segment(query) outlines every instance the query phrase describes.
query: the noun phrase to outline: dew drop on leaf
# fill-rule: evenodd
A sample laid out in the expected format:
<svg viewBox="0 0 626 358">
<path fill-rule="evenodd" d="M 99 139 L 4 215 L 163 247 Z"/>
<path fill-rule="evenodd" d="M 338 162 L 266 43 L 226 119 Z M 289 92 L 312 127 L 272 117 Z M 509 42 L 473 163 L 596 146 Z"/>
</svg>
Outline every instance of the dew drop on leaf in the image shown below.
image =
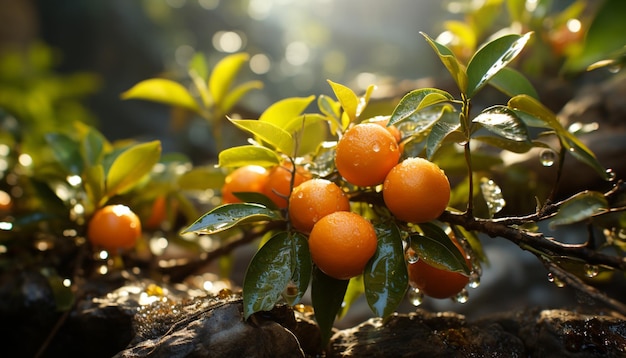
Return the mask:
<svg viewBox="0 0 626 358">
<path fill-rule="evenodd" d="M 418 306 L 422 303 L 424 298 L 424 294 L 417 288 L 410 288 L 407 294 L 409 301 L 412 305 L 417 307 Z"/>
<path fill-rule="evenodd" d="M 480 275 L 476 273 L 472 273 L 469 278 L 469 282 L 468 285 L 470 288 L 478 288 L 480 285 Z"/>
<path fill-rule="evenodd" d="M 491 217 L 498 212 L 503 209 L 506 203 L 505 202 L 502 192 L 500 188 L 493 180 L 483 177 L 481 180 L 480 187 L 481 191 L 486 203 Z"/>
<path fill-rule="evenodd" d="M 599 267 L 595 265 L 587 264 L 585 264 L 584 267 L 585 276 L 589 278 L 591 278 L 596 277 L 599 273 Z"/>
<path fill-rule="evenodd" d="M 555 163 L 556 157 L 556 153 L 550 149 L 545 149 L 541 151 L 539 156 L 541 164 L 546 167 L 550 167 Z"/>
<path fill-rule="evenodd" d="M 469 294 L 467 290 L 467 289 L 464 288 L 456 295 L 452 297 L 453 301 L 457 302 L 462 304 L 467 302 L 469 299 Z"/>
</svg>

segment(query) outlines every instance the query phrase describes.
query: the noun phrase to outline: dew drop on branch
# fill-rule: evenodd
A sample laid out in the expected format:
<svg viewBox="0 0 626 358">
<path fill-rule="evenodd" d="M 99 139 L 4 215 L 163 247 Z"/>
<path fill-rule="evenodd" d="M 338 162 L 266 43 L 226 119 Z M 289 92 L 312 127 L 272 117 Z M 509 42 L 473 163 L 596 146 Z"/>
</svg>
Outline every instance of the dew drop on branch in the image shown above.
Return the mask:
<svg viewBox="0 0 626 358">
<path fill-rule="evenodd" d="M 599 267 L 595 265 L 587 264 L 585 264 L 584 267 L 585 276 L 589 278 L 593 278 L 597 276 L 599 273 Z"/>
<path fill-rule="evenodd" d="M 461 304 L 466 303 L 469 299 L 469 294 L 466 288 L 464 288 L 456 295 L 452 297 L 453 301 L 454 301 Z"/>
<path fill-rule="evenodd" d="M 424 298 L 424 294 L 417 288 L 410 288 L 408 291 L 407 296 L 409 300 L 409 301 L 412 305 L 417 307 L 418 306 L 422 303 Z"/>
</svg>

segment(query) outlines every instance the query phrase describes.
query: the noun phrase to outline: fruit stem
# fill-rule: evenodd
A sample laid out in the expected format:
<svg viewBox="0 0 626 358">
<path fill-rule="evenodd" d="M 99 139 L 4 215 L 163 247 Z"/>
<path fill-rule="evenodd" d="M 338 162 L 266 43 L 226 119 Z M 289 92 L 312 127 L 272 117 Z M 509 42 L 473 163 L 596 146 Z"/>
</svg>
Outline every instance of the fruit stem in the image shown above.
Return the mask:
<svg viewBox="0 0 626 358">
<path fill-rule="evenodd" d="M 464 154 L 468 171 L 468 188 L 469 190 L 467 207 L 466 214 L 469 218 L 473 216 L 473 189 L 474 185 L 473 180 L 473 172 L 471 155 L 470 140 L 472 130 L 470 118 L 470 109 L 471 107 L 470 98 L 465 95 L 465 93 L 461 93 L 462 101 L 462 107 L 461 120 L 462 126 L 465 132 Z"/>
</svg>

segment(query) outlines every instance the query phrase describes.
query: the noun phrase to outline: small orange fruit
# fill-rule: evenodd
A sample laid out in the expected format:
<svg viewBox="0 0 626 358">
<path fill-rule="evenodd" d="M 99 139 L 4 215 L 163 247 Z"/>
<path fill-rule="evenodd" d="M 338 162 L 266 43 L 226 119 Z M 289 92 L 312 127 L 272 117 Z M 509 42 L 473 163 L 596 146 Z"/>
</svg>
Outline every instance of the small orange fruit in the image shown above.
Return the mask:
<svg viewBox="0 0 626 358">
<path fill-rule="evenodd" d="M 384 181 L 385 177 L 391 168 L 397 164 L 401 153 L 396 139 L 383 127 L 377 124 L 371 123 L 360 123 L 347 130 L 340 139 L 337 144 L 335 160 L 335 164 L 339 173 L 347 181 L 352 184 L 359 186 L 371 186 L 380 184 Z"/>
<path fill-rule="evenodd" d="M 289 199 L 289 218 L 293 226 L 297 229 L 304 232 L 310 232 L 317 221 L 327 215 L 337 211 L 350 211 L 350 204 L 348 198 L 339 186 L 330 181 L 325 179 L 318 178 L 306 181 L 294 188 Z"/>
<path fill-rule="evenodd" d="M 274 167 L 269 172 L 267 181 L 262 189 L 262 193 L 268 197 L 281 209 L 287 208 L 288 201 L 287 200 L 290 194 L 292 188 L 291 185 L 293 169 L 292 163 L 287 161 L 282 164 Z M 307 170 L 300 166 L 296 166 L 295 176 L 293 182 L 293 188 L 312 178 L 310 174 Z"/>
<path fill-rule="evenodd" d="M 156 229 L 160 227 L 163 222 L 166 218 L 167 214 L 167 199 L 165 195 L 159 195 L 154 200 L 150 209 L 150 214 L 145 221 L 144 227 L 148 229 Z"/>
<path fill-rule="evenodd" d="M 261 193 L 267 181 L 268 173 L 264 167 L 256 165 L 247 165 L 242 167 L 237 168 L 226 177 L 221 190 L 223 203 L 235 203 L 242 202 L 232 193 L 243 192 L 254 192 Z"/>
<path fill-rule="evenodd" d="M 108 205 L 97 210 L 89 221 L 87 231 L 87 239 L 94 245 L 109 250 L 126 249 L 133 248 L 142 233 L 141 223 L 139 218 L 128 206 L 122 205 Z"/>
<path fill-rule="evenodd" d="M 415 157 L 406 159 L 392 168 L 385 179 L 382 190 L 384 201 L 388 209 L 400 220 L 415 223 L 421 223 L 430 221 L 439 217 L 447 207 L 450 197 L 450 185 L 447 177 L 443 171 L 434 163 L 422 158 Z"/>
<path fill-rule="evenodd" d="M 420 259 L 416 262 L 408 264 L 408 271 L 409 283 L 412 287 L 417 288 L 426 295 L 435 298 L 446 298 L 451 297 L 459 293 L 469 282 L 469 277 L 458 272 L 454 272 L 443 269 L 437 268 L 428 264 L 424 260 Z M 465 257 L 465 255 L 457 241 L 453 239 L 454 244 Z M 466 258 L 466 263 L 470 266 L 470 260 Z M 416 253 L 409 253 L 414 255 Z"/>
<path fill-rule="evenodd" d="M 375 117 L 370 119 L 368 123 L 373 123 L 381 126 L 387 130 L 396 140 L 399 144 L 402 139 L 402 135 L 399 129 L 394 125 L 389 126 L 388 124 L 390 117 L 388 116 L 377 116 Z"/>
<path fill-rule="evenodd" d="M 358 214 L 347 211 L 338 211 L 322 217 L 314 226 L 309 236 L 309 247 L 312 259 L 319 269 L 327 275 L 340 280 L 347 280 L 362 273 L 366 264 L 375 253 L 377 246 L 377 239 L 375 229 L 370 222 Z"/>
</svg>

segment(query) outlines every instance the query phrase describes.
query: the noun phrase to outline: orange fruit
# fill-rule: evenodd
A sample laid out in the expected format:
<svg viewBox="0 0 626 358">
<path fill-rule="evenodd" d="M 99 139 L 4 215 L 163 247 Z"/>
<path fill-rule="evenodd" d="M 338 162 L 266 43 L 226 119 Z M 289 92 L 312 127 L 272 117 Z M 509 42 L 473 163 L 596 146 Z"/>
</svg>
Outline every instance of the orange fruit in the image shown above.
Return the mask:
<svg viewBox="0 0 626 358">
<path fill-rule="evenodd" d="M 293 169 L 293 164 L 287 161 L 282 164 L 274 167 L 269 172 L 267 181 L 262 189 L 262 193 L 272 200 L 281 209 L 287 208 L 288 201 L 287 200 L 290 194 L 292 188 L 291 185 Z M 312 178 L 310 174 L 304 167 L 296 166 L 295 176 L 293 182 L 293 188 Z"/>
<path fill-rule="evenodd" d="M 450 185 L 447 177 L 443 171 L 434 163 L 422 158 L 415 157 L 406 159 L 392 168 L 385 179 L 382 192 L 385 204 L 392 214 L 401 220 L 414 223 L 421 223 L 430 221 L 439 217 L 447 207 L 450 197 Z"/>
<path fill-rule="evenodd" d="M 412 287 L 417 288 L 426 295 L 435 298 L 446 298 L 454 296 L 460 292 L 469 283 L 469 277 L 458 272 L 454 272 L 443 269 L 437 268 L 428 264 L 424 260 L 420 259 L 416 262 L 407 264 L 408 271 L 409 283 Z M 454 243 L 465 258 L 465 254 L 456 240 L 452 239 Z M 467 265 L 471 267 L 470 260 L 466 258 Z"/>
<path fill-rule="evenodd" d="M 375 253 L 377 246 L 377 239 L 375 229 L 370 222 L 358 214 L 347 211 L 338 211 L 322 217 L 314 226 L 309 236 L 309 247 L 312 259 L 319 269 L 327 275 L 337 279 L 345 280 L 356 276 L 362 273 L 366 264 Z"/>
<path fill-rule="evenodd" d="M 144 227 L 151 229 L 156 229 L 160 227 L 163 222 L 166 218 L 167 214 L 167 203 L 166 196 L 162 195 L 158 195 L 155 199 L 152 204 L 150 212 L 148 217 L 145 221 Z"/>
<path fill-rule="evenodd" d="M 397 164 L 401 154 L 396 139 L 383 127 L 377 124 L 371 123 L 360 123 L 347 130 L 339 140 L 337 144 L 335 160 L 335 164 L 340 175 L 347 181 L 352 184 L 359 186 L 371 186 L 380 184 L 384 181 L 385 177 L 391 168 Z"/>
<path fill-rule="evenodd" d="M 128 206 L 122 205 L 108 205 L 97 210 L 91 218 L 88 224 L 87 233 L 87 238 L 94 246 L 101 247 L 108 250 L 125 249 L 133 248 L 142 233 L 141 223 L 139 218 Z"/>
<path fill-rule="evenodd" d="M 402 139 L 402 135 L 399 129 L 394 125 L 388 126 L 388 124 L 390 117 L 388 116 L 376 116 L 378 117 L 371 118 L 368 123 L 373 123 L 381 126 L 387 130 L 396 140 L 399 144 Z"/>
<path fill-rule="evenodd" d="M 265 168 L 257 165 L 247 165 L 236 169 L 226 176 L 224 183 L 221 190 L 223 203 L 235 203 L 242 202 L 232 193 L 243 192 L 254 192 L 261 193 L 264 187 L 268 177 L 268 173 Z"/>
<path fill-rule="evenodd" d="M 318 178 L 306 181 L 294 188 L 289 199 L 289 218 L 292 225 L 297 229 L 304 232 L 310 232 L 317 221 L 327 215 L 337 211 L 350 211 L 350 204 L 348 198 L 341 188 L 334 183 L 325 179 Z"/>
</svg>

